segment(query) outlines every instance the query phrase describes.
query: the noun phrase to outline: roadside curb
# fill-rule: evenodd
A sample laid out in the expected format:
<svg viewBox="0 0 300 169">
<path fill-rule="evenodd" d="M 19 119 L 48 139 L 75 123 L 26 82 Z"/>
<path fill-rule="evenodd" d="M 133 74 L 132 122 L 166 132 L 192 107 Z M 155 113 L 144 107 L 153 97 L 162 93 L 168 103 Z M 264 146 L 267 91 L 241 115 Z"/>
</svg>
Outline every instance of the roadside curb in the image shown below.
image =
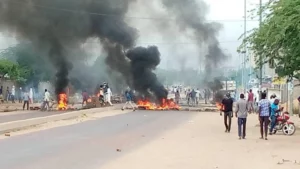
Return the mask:
<svg viewBox="0 0 300 169">
<path fill-rule="evenodd" d="M 62 120 L 70 119 L 82 116 L 82 115 L 86 115 L 98 113 L 103 112 L 120 109 L 121 108 L 117 106 L 115 107 L 111 107 L 97 108 L 89 109 L 74 111 L 66 113 L 48 116 L 42 117 L 34 118 L 23 120 L 14 121 L 2 123 L 0 123 L 0 134 L 4 134 L 3 133 L 21 129 L 27 127 L 34 126 L 42 124 L 49 122 L 57 121 Z"/>
</svg>

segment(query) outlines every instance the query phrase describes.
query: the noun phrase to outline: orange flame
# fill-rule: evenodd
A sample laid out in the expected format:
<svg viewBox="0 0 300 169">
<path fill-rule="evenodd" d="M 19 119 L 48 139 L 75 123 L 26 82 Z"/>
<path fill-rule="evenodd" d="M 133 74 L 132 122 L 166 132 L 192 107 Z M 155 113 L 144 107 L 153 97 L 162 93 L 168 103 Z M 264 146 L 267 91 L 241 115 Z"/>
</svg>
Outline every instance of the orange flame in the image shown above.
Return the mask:
<svg viewBox="0 0 300 169">
<path fill-rule="evenodd" d="M 216 106 L 218 109 L 218 110 L 222 111 L 223 109 L 223 104 L 218 102 L 217 101 Z"/>
<path fill-rule="evenodd" d="M 143 108 L 147 110 L 179 110 L 180 108 L 180 106 L 175 103 L 173 99 L 163 99 L 161 103 L 161 105 L 157 105 L 154 103 L 149 102 L 151 101 L 145 100 L 139 100 L 137 103 L 137 104 L 139 108 Z"/>
<path fill-rule="evenodd" d="M 89 103 L 93 102 L 92 101 L 92 99 L 90 98 L 86 101 Z"/>
<path fill-rule="evenodd" d="M 61 110 L 66 110 L 67 108 L 67 94 L 65 93 L 61 93 L 60 95 L 59 93 L 58 100 L 59 98 L 58 103 L 58 109 Z"/>
</svg>

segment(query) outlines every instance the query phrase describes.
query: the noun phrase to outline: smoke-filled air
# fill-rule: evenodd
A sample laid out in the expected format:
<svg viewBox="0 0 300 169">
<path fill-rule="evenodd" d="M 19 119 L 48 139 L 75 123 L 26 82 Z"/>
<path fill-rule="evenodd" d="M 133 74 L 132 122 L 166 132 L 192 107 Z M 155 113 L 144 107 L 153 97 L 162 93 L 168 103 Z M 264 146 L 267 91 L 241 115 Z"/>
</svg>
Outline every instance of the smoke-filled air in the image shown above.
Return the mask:
<svg viewBox="0 0 300 169">
<path fill-rule="evenodd" d="M 74 60 L 81 61 L 81 58 L 74 57 L 74 53 L 75 49 L 80 49 L 82 45 L 90 38 L 94 38 L 98 39 L 102 46 L 102 50 L 107 56 L 105 63 L 113 70 L 119 72 L 126 83 L 140 93 L 146 95 L 154 94 L 157 99 L 167 98 L 167 91 L 161 83 L 157 80 L 156 76 L 153 72 L 160 62 L 160 53 L 157 47 L 153 46 L 149 47 L 136 47 L 135 43 L 139 36 L 138 31 L 134 26 L 130 26 L 125 22 L 126 14 L 130 6 L 136 0 L 21 0 L 0 0 L 0 30 L 4 32 L 9 32 L 14 34 L 21 40 L 25 40 L 29 41 L 37 52 L 46 57 L 55 69 L 56 73 L 55 82 L 55 90 L 56 94 L 62 93 L 69 84 L 70 72 L 74 67 Z M 206 4 L 202 2 L 199 4 L 192 0 L 162 0 L 162 4 L 175 20 L 182 32 L 190 28 L 194 33 L 194 37 L 197 41 L 200 49 L 204 46 L 208 47 L 208 53 L 205 58 L 207 81 L 211 80 L 213 69 L 225 56 L 220 47 L 217 38 L 221 25 L 216 23 L 208 23 L 205 19 L 207 8 Z"/>
<path fill-rule="evenodd" d="M 176 22 L 180 28 L 181 32 L 192 30 L 194 34 L 193 38 L 197 41 L 199 47 L 199 51 L 203 51 L 204 47 L 208 48 L 206 56 L 199 55 L 199 57 L 204 57 L 205 73 L 204 82 L 209 86 L 209 82 L 215 81 L 214 77 L 216 77 L 213 69 L 217 67 L 227 56 L 223 52 L 220 46 L 219 42 L 217 38 L 219 32 L 222 27 L 222 25 L 218 23 L 213 22 L 211 23 L 207 22 L 206 17 L 208 10 L 207 4 L 203 1 L 189 0 L 162 0 L 163 4 L 170 13 L 170 14 L 176 18 Z"/>
</svg>

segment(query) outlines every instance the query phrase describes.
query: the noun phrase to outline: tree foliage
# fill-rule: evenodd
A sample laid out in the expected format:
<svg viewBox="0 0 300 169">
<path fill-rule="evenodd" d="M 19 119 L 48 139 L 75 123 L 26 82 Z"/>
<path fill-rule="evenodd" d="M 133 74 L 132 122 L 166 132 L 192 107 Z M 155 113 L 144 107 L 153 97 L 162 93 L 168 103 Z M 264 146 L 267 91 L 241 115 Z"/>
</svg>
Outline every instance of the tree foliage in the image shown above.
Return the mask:
<svg viewBox="0 0 300 169">
<path fill-rule="evenodd" d="M 258 66 L 266 63 L 270 63 L 271 67 L 275 68 L 278 75 L 282 77 L 286 76 L 291 77 L 295 77 L 299 79 L 300 61 L 300 0 L 275 0 L 269 2 L 262 8 L 264 19 L 260 27 L 253 30 L 249 36 L 245 39 L 239 50 L 246 45 L 250 50 L 254 52 L 255 58 Z M 261 59 L 258 58 L 261 56 Z"/>
<path fill-rule="evenodd" d="M 4 59 L 2 64 L 7 64 L 8 67 L 11 67 L 10 64 L 14 65 L 14 66 L 17 71 L 12 75 L 10 75 L 11 78 L 15 80 L 20 84 L 23 85 L 32 84 L 33 86 L 37 86 L 37 85 L 40 80 L 44 80 L 45 81 L 50 80 L 51 76 L 52 75 L 48 72 L 49 68 L 45 62 L 44 58 L 34 51 L 32 45 L 29 43 L 21 43 L 19 44 L 8 48 L 0 53 L 0 57 Z"/>
</svg>

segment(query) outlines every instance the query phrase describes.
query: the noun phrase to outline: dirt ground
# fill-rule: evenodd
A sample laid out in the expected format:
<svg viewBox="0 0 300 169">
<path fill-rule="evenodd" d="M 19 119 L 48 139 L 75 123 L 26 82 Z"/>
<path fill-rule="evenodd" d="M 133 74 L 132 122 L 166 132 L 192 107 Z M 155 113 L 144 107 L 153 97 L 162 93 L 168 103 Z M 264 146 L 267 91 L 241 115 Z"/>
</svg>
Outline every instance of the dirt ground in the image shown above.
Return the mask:
<svg viewBox="0 0 300 169">
<path fill-rule="evenodd" d="M 119 158 L 104 166 L 105 169 L 119 169 L 121 165 L 122 168 L 139 169 L 218 169 L 295 169 L 300 169 L 300 151 L 299 146 L 300 134 L 300 130 L 296 131 L 296 134 L 292 136 L 285 136 L 280 133 L 276 135 L 269 136 L 269 140 L 260 140 L 259 128 L 257 127 L 258 121 L 257 115 L 250 115 L 248 119 L 246 140 L 239 140 L 237 134 L 237 121 L 235 117 L 233 121 L 231 133 L 224 133 L 223 118 L 217 113 L 198 113 L 194 118 L 179 126 L 170 131 L 167 131 L 149 143 L 131 152 L 125 154 Z M 300 120 L 293 118 L 299 124 Z"/>
<path fill-rule="evenodd" d="M 5 103 L 0 103 L 0 113 L 3 112 L 10 111 L 8 112 L 19 110 L 23 110 L 23 103 L 17 103 L 19 102 L 14 103 L 8 102 L 10 103 L 3 102 Z M 28 105 L 30 106 L 39 106 L 42 104 L 40 103 L 35 103 L 33 104 Z"/>
</svg>

